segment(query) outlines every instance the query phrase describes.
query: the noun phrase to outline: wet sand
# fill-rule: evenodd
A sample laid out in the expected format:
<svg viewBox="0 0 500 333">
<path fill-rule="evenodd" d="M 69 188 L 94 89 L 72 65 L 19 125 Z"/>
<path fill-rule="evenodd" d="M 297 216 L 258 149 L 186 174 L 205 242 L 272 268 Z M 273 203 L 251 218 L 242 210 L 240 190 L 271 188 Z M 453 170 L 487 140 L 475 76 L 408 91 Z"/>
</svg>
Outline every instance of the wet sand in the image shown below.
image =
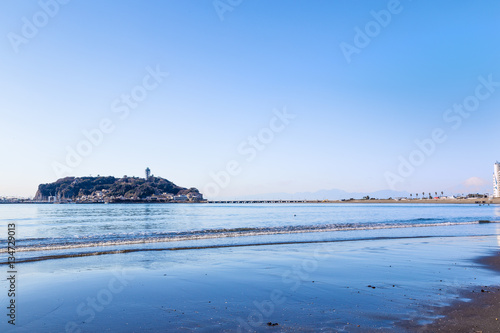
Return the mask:
<svg viewBox="0 0 500 333">
<path fill-rule="evenodd" d="M 210 331 L 231 332 L 303 332 L 324 331 L 370 332 L 433 331 L 446 326 L 441 321 L 427 327 L 409 326 L 404 330 L 394 324 L 402 320 L 412 323 L 430 322 L 442 306 L 449 304 L 451 300 L 464 298 L 456 291 L 471 288 L 480 294 L 477 284 L 492 286 L 498 279 L 497 273 L 487 269 L 483 265 L 473 260 L 498 248 L 496 236 L 476 236 L 472 237 L 450 237 L 380 240 L 318 244 L 297 244 L 174 251 L 150 251 L 30 262 L 18 265 L 19 276 L 18 319 L 16 327 L 7 326 L 5 321 L 0 322 L 0 332 L 92 332 L 96 331 L 135 332 L 147 331 L 152 332 Z M 494 230 L 495 226 L 487 224 L 474 226 L 485 231 Z M 490 297 L 494 294 L 485 292 L 478 297 Z M 426 312 L 426 306 L 434 306 L 434 311 Z M 454 327 L 450 326 L 451 331 L 462 332 Z M 470 312 L 477 314 L 477 305 Z M 482 332 L 492 332 L 486 328 Z M 492 298 L 491 303 L 499 300 Z"/>
<path fill-rule="evenodd" d="M 466 299 L 470 299 L 470 302 L 458 301 L 447 307 L 435 310 L 436 314 L 444 317 L 437 319 L 433 323 L 421 326 L 413 321 L 408 322 L 401 326 L 410 331 L 419 332 L 458 332 L 475 333 L 500 332 L 500 286 L 477 286 L 463 290 L 461 296 Z M 480 258 L 477 262 L 492 270 L 500 274 L 500 251 L 496 255 L 487 257 Z"/>
</svg>

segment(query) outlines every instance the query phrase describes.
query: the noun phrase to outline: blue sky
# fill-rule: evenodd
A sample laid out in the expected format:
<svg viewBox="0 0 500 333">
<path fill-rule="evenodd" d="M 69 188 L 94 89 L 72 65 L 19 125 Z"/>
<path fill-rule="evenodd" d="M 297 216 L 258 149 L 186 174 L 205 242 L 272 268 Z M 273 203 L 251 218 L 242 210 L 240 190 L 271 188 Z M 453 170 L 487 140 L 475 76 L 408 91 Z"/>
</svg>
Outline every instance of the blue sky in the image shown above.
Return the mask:
<svg viewBox="0 0 500 333">
<path fill-rule="evenodd" d="M 51 182 L 64 175 L 142 176 L 147 165 L 153 173 L 187 187 L 195 186 L 212 198 L 276 192 L 292 193 L 336 188 L 348 191 L 371 191 L 392 188 L 414 192 L 491 190 L 492 165 L 500 156 L 498 141 L 500 83 L 500 4 L 496 1 L 292 1 L 279 0 L 207 1 L 180 0 L 172 1 L 20 1 L 8 0 L 0 2 L 0 87 L 3 93 L 0 102 L 0 195 L 33 196 L 39 183 Z M 446 139 L 425 152 L 414 141 L 431 140 L 434 129 L 441 129 Z M 67 162 L 68 151 L 90 146 L 91 151 L 70 167 Z M 94 137 L 95 145 L 81 132 L 98 129 L 103 119 L 112 130 Z M 467 102 L 471 110 L 465 117 L 447 109 Z M 411 172 L 401 172 L 401 158 L 411 164 Z M 122 96 L 135 96 L 133 107 L 126 105 Z M 342 44 L 358 49 L 346 57 Z M 291 115 L 283 122 L 277 115 L 283 113 Z M 149 73 L 156 72 L 157 80 Z"/>
</svg>

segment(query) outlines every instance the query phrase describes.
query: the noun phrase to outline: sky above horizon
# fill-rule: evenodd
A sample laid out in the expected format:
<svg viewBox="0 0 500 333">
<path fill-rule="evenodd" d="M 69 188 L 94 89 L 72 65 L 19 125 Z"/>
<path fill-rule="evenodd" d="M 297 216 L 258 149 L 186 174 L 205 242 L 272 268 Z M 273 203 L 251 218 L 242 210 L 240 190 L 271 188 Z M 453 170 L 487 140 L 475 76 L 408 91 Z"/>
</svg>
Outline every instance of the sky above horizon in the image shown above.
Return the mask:
<svg viewBox="0 0 500 333">
<path fill-rule="evenodd" d="M 279 192 L 289 193 L 339 189 L 354 193 L 391 189 L 415 192 L 492 192 L 493 163 L 500 158 L 498 139 L 500 88 L 500 3 L 496 1 L 306 1 L 264 0 L 78 1 L 58 0 L 24 1 L 7 0 L 0 2 L 0 86 L 3 92 L 0 101 L 0 196 L 34 196 L 38 185 L 66 176 L 111 175 L 144 176 L 144 168 L 181 186 L 196 187 L 209 198 L 239 196 Z"/>
</svg>

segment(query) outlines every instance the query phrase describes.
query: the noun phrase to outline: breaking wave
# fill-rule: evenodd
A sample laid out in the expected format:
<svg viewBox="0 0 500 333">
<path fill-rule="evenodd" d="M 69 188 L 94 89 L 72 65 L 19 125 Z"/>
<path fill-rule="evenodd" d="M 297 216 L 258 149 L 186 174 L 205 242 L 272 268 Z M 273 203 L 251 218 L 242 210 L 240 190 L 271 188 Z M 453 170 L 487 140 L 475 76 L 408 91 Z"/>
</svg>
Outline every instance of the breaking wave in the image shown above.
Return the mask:
<svg viewBox="0 0 500 333">
<path fill-rule="evenodd" d="M 399 222 L 395 223 L 358 223 L 336 224 L 309 225 L 274 227 L 249 227 L 213 229 L 177 232 L 127 233 L 97 235 L 75 236 L 71 238 L 49 238 L 21 239 L 16 241 L 16 252 L 43 251 L 47 251 L 71 249 L 79 249 L 99 247 L 109 247 L 127 245 L 160 243 L 186 241 L 259 236 L 325 232 L 346 231 L 392 229 L 401 228 L 437 227 L 478 224 L 484 221 L 458 222 L 447 222 L 423 223 L 426 219 L 418 219 L 420 223 L 403 223 Z M 9 250 L 3 245 L 0 250 L 0 254 L 5 253 Z M 3 239 L 0 243 L 7 243 Z"/>
</svg>

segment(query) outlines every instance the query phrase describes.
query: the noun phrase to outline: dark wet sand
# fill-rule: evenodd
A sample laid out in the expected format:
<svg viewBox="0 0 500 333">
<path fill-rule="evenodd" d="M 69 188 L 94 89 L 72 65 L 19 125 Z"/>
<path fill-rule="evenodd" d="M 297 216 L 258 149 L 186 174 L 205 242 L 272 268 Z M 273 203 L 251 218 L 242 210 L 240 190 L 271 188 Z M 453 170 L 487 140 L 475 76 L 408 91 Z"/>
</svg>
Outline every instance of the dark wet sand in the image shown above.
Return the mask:
<svg viewBox="0 0 500 333">
<path fill-rule="evenodd" d="M 463 292 L 463 297 L 472 300 L 469 302 L 458 301 L 449 306 L 436 311 L 437 314 L 445 317 L 438 319 L 431 324 L 420 326 L 413 322 L 410 322 L 404 325 L 408 330 L 418 332 L 470 332 L 479 333 L 500 332 L 500 286 L 480 286 Z M 500 273 L 500 251 L 494 256 L 481 258 L 478 261 L 486 267 Z"/>
<path fill-rule="evenodd" d="M 500 287 L 477 287 L 478 282 L 491 286 L 500 285 L 499 273 L 486 270 L 482 266 L 500 270 L 500 256 L 482 258 L 479 264 L 473 259 L 498 250 L 498 236 L 475 236 L 396 239 L 379 239 L 350 242 L 341 242 L 193 249 L 182 251 L 139 251 L 19 263 L 19 296 L 16 300 L 18 318 L 15 328 L 0 320 L 0 332 L 149 332 L 358 332 L 500 332 L 500 328 L 495 318 L 500 315 Z M 438 308 L 458 296 L 476 299 L 471 303 L 456 303 L 450 308 Z M 426 326 L 419 326 L 423 320 L 431 321 L 436 313 L 449 316 Z M 491 231 L 498 229 L 495 224 L 465 226 Z M 457 288 L 468 289 L 469 294 L 457 295 Z M 7 294 L 1 293 L 0 304 L 5 304 Z M 0 290 L 7 286 L 5 280 L 0 282 Z M 413 317 L 415 322 L 399 323 Z M 269 327 L 268 322 L 280 324 Z"/>
</svg>

